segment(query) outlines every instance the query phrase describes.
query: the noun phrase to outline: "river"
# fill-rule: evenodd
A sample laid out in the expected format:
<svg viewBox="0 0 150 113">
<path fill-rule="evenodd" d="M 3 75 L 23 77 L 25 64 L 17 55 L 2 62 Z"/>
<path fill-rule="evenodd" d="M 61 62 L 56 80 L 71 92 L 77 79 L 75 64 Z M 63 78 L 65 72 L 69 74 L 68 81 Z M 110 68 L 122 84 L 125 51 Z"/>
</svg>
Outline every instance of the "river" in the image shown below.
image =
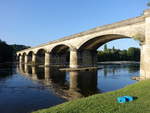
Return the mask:
<svg viewBox="0 0 150 113">
<path fill-rule="evenodd" d="M 139 75 L 139 64 L 128 64 L 116 65 L 110 64 L 112 65 L 100 65 L 100 67 L 103 68 L 96 71 L 88 71 L 82 72 L 84 71 L 78 72 L 80 71 L 68 72 L 62 72 L 60 71 L 55 67 L 48 68 L 50 67 L 41 68 L 33 67 L 25 65 L 1 67 L 0 70 L 0 113 L 29 113 L 33 111 L 38 109 L 45 108 L 59 104 L 73 99 L 80 98 L 99 93 L 102 93 L 119 89 L 136 82 L 138 81 L 132 80 L 131 81 L 131 77 Z"/>
</svg>

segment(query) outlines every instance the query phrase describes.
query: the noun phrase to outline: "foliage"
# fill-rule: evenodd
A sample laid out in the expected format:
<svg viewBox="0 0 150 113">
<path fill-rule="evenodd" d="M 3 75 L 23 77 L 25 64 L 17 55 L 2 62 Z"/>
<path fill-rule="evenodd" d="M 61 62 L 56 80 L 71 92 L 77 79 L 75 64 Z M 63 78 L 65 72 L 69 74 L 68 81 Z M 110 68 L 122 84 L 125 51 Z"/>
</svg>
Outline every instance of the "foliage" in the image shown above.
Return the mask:
<svg viewBox="0 0 150 113">
<path fill-rule="evenodd" d="M 104 49 L 104 51 L 98 51 L 98 62 L 105 61 L 139 61 L 140 59 L 140 50 L 141 49 L 132 47 L 127 50 L 123 50 L 115 49 L 115 47 L 114 47 L 111 49 L 106 48 L 108 49 Z"/>
<path fill-rule="evenodd" d="M 13 51 L 13 58 L 15 61 L 16 57 L 16 52 L 24 49 L 30 48 L 30 46 L 20 45 L 12 44 L 14 45 L 9 45 L 12 47 Z"/>
<path fill-rule="evenodd" d="M 32 113 L 149 113 L 150 111 L 150 106 L 149 108 L 150 102 L 150 80 L 145 80 L 126 87 L 122 89 L 116 91 L 100 94 L 94 95 L 89 97 L 76 100 L 64 103 L 47 109 L 41 110 Z M 122 104 L 118 103 L 117 104 L 116 98 L 120 96 L 123 96 L 126 95 L 137 97 L 136 98 L 134 101 Z"/>
<path fill-rule="evenodd" d="M 107 49 L 107 45 L 105 43 L 104 47 L 104 51 L 105 51 L 109 50 Z"/>
<path fill-rule="evenodd" d="M 0 40 L 0 63 L 8 62 L 12 62 L 15 58 L 16 60 L 16 52 L 23 49 L 29 48 L 29 46 L 19 45 L 9 45 L 5 42 Z"/>
<path fill-rule="evenodd" d="M 30 46 L 20 45 L 19 45 L 14 44 L 10 46 L 12 47 L 14 52 L 15 52 L 25 49 L 30 48 Z"/>
<path fill-rule="evenodd" d="M 10 46 L 5 42 L 0 40 L 0 63 L 7 62 L 11 62 L 12 60 L 12 53 L 13 55 L 12 50 L 11 46 Z"/>
<path fill-rule="evenodd" d="M 131 61 L 135 60 L 136 60 L 136 61 L 140 59 L 140 52 L 139 48 L 134 48 L 132 47 L 128 49 L 127 53 L 129 60 L 133 60 Z"/>
</svg>

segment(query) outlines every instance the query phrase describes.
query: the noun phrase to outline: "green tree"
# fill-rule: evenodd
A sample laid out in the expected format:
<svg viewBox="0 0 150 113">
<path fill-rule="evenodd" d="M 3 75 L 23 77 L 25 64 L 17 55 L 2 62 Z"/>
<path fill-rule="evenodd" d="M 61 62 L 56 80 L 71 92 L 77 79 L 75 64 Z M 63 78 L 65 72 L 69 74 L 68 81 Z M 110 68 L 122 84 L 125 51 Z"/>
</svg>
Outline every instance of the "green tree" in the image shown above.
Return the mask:
<svg viewBox="0 0 150 113">
<path fill-rule="evenodd" d="M 139 61 L 140 59 L 140 50 L 141 49 L 137 48 L 132 47 L 127 50 L 123 50 L 115 49 L 115 47 L 114 47 L 111 49 L 107 48 L 107 46 L 104 47 L 106 48 L 102 51 L 98 51 L 98 60 L 99 62 L 104 61 Z"/>
<path fill-rule="evenodd" d="M 127 50 L 124 50 L 120 51 L 120 60 L 124 61 L 128 60 Z"/>
<path fill-rule="evenodd" d="M 107 45 L 106 43 L 104 46 L 104 51 L 106 52 L 108 50 Z"/>
<path fill-rule="evenodd" d="M 112 51 L 114 52 L 115 51 L 115 47 L 113 45 Z"/>
<path fill-rule="evenodd" d="M 11 62 L 12 60 L 12 50 L 14 50 L 10 47 L 12 46 L 10 46 L 5 42 L 1 40 L 0 41 L 0 63 L 7 62 Z"/>
<path fill-rule="evenodd" d="M 140 50 L 141 49 L 132 47 L 128 49 L 127 54 L 129 58 L 129 60 L 135 61 L 139 61 L 140 59 Z"/>
<path fill-rule="evenodd" d="M 13 58 L 15 61 L 16 57 L 16 52 L 24 49 L 30 48 L 30 46 L 21 45 L 13 44 L 14 45 L 9 45 L 12 47 L 13 51 L 12 50 L 13 54 Z"/>
<path fill-rule="evenodd" d="M 23 49 L 29 48 L 29 46 L 19 45 L 9 45 L 4 41 L 0 40 L 0 63 L 11 62 L 16 59 L 16 52 Z"/>
</svg>

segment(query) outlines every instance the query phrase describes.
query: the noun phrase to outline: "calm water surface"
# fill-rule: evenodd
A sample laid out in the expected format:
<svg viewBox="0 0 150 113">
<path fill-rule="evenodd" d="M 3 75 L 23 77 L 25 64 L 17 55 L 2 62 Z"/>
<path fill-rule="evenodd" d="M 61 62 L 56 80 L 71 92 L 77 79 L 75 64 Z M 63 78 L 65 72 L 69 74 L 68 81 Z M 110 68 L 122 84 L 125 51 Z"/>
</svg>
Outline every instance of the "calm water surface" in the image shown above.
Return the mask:
<svg viewBox="0 0 150 113">
<path fill-rule="evenodd" d="M 41 68 L 31 67 L 26 65 L 14 66 L 10 66 L 6 68 L 0 68 L 0 113 L 29 113 L 35 110 L 52 106 L 62 103 L 66 101 L 91 95 L 93 94 L 111 91 L 127 86 L 127 85 L 135 83 L 136 81 L 130 79 L 132 76 L 139 75 L 139 65 L 131 64 L 133 65 L 101 65 L 102 69 L 98 70 L 99 71 L 73 72 L 61 72 L 56 68 L 48 68 L 50 67 Z"/>
</svg>

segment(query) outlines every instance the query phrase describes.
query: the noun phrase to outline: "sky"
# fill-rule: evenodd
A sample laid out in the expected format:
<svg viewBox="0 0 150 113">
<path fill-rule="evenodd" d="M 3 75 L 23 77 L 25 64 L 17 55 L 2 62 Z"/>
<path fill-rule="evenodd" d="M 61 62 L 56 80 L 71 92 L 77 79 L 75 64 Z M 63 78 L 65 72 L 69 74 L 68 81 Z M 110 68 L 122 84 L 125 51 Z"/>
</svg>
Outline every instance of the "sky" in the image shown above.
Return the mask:
<svg viewBox="0 0 150 113">
<path fill-rule="evenodd" d="M 146 5 L 149 0 L 0 0 L 0 39 L 5 41 L 9 44 L 21 44 L 30 46 L 34 46 L 49 42 L 67 36 L 84 31 L 88 30 L 95 27 L 113 23 L 119 21 L 138 16 L 142 15 L 143 11 L 148 8 Z M 132 46 L 139 47 L 138 42 L 130 39 L 121 39 L 123 40 L 118 40 L 110 42 L 107 44 L 110 49 L 113 45 L 116 48 L 125 49 Z"/>
</svg>

